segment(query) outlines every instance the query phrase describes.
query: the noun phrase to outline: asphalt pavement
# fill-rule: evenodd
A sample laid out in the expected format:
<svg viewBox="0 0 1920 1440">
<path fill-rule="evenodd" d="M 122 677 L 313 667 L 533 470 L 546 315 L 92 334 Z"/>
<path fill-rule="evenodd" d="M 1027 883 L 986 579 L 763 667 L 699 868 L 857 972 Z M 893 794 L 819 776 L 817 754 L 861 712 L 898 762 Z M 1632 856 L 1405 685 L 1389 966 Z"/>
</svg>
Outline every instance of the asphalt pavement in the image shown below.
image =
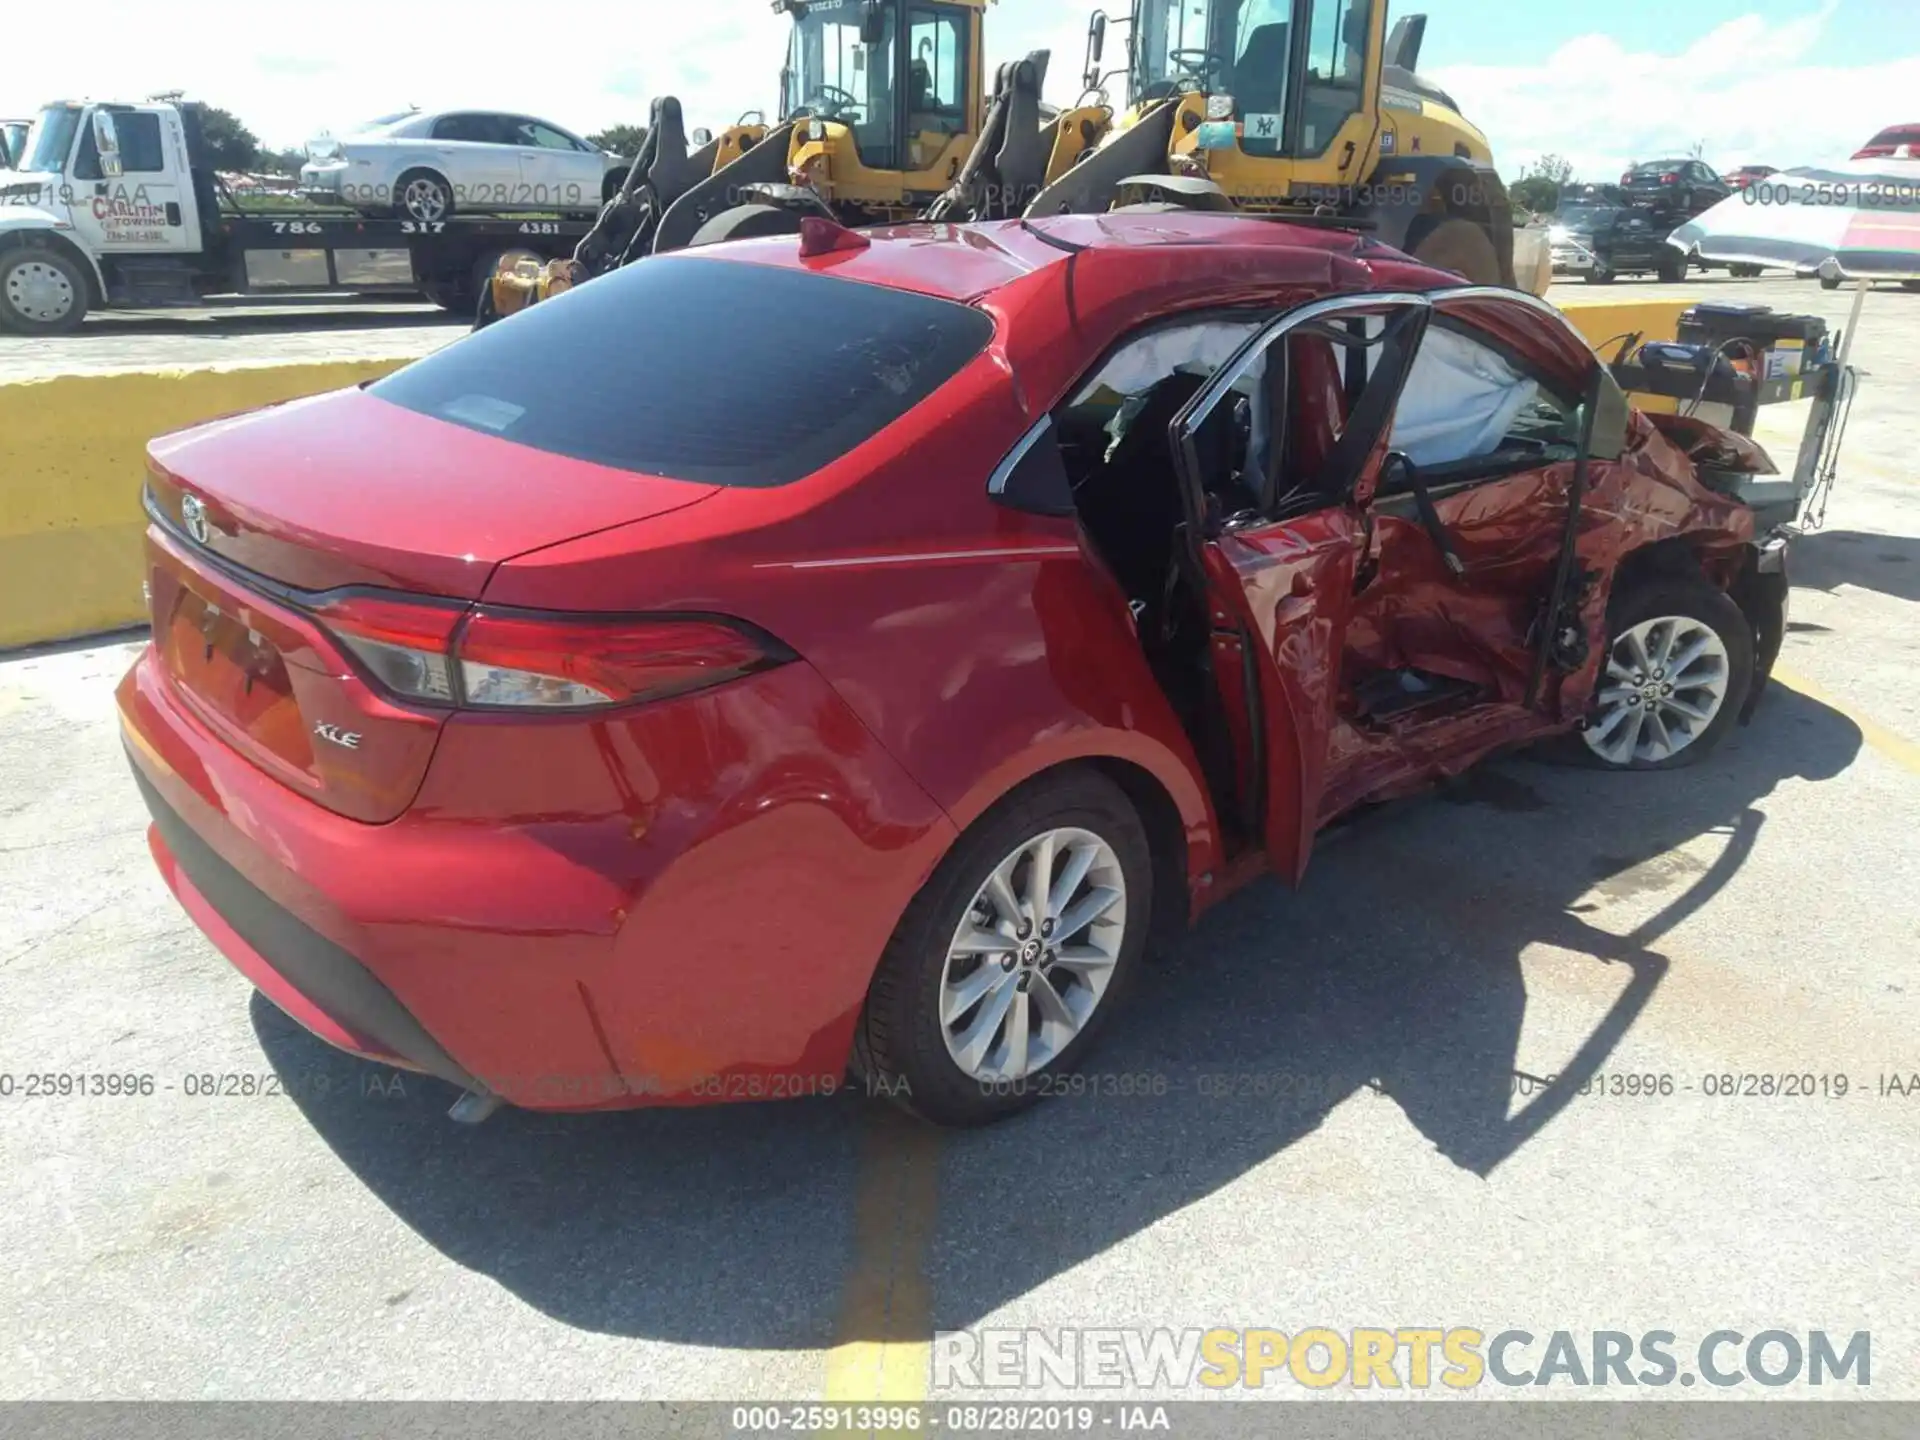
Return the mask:
<svg viewBox="0 0 1920 1440">
<path fill-rule="evenodd" d="M 1236 897 L 1153 965 L 1095 1064 L 1096 1084 L 987 1131 L 937 1135 L 861 1098 L 574 1118 L 504 1112 L 477 1129 L 447 1122 L 448 1088 L 338 1056 L 279 1015 L 199 937 L 153 872 L 110 701 L 139 637 L 0 660 L 0 1065 L 0 1212 L 8 1216 L 9 1302 L 0 1310 L 0 1398 L 922 1398 L 930 1393 L 929 1339 L 962 1328 L 1474 1328 L 1485 1332 L 1674 1331 L 1686 1376 L 1698 1341 L 1715 1330 L 1869 1333 L 1871 1398 L 1920 1397 L 1920 627 L 1919 294 L 1869 295 L 1855 358 L 1867 370 L 1825 524 L 1795 546 L 1792 621 L 1778 677 L 1753 721 L 1702 767 L 1614 777 L 1513 757 L 1326 837 L 1300 890 L 1264 883 Z M 1804 283 L 1706 279 L 1693 292 L 1842 316 L 1851 297 Z M 30 1074 L 151 1076 L 151 1093 L 25 1096 Z M 1783 1388 L 1748 1379 L 1716 1394 L 1814 1396 L 1803 1376 Z M 1505 1393 L 1594 1397 L 1565 1378 Z M 1574 1069 L 1598 1079 L 1570 1094 L 1546 1082 Z M 1255 1394 L 1291 1399 L 1307 1390 L 1282 1376 Z M 254 1077 L 213 1098 L 196 1077 Z M 1009 1395 L 1085 1393 L 1048 1380 Z"/>
</svg>

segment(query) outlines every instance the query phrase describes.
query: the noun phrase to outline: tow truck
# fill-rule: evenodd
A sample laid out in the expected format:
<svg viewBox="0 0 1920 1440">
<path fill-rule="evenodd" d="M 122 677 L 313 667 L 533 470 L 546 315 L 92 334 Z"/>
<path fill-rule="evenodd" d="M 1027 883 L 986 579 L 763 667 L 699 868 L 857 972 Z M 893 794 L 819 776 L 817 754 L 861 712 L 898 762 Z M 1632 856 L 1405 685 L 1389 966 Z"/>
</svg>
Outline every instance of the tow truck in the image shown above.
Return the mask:
<svg viewBox="0 0 1920 1440">
<path fill-rule="evenodd" d="M 242 203 L 216 174 L 208 158 L 197 105 L 166 97 L 142 103 L 62 102 L 45 107 L 34 121 L 14 171 L 0 173 L 0 328 L 35 336 L 71 333 L 92 309 L 194 304 L 211 295 L 346 291 L 371 294 L 421 293 L 450 310 L 472 310 L 482 280 L 510 250 L 548 258 L 570 254 L 592 223 L 585 219 L 459 214 L 439 222 L 370 217 L 339 208 L 268 208 Z"/>
</svg>

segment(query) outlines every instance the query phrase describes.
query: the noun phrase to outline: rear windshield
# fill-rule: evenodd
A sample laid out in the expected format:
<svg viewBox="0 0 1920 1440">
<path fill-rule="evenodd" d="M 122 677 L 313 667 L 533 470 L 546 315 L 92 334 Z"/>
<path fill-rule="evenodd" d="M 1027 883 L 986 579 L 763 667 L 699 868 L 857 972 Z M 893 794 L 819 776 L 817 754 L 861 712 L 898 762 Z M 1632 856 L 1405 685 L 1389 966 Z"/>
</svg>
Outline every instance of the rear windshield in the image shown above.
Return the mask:
<svg viewBox="0 0 1920 1440">
<path fill-rule="evenodd" d="M 813 472 L 898 419 L 958 372 L 992 337 L 989 317 L 958 303 L 808 272 L 705 258 L 666 256 L 637 262 L 471 335 L 375 383 L 369 393 L 411 410 L 539 449 L 631 471 L 714 484 L 760 487 L 789 483 Z"/>
<path fill-rule="evenodd" d="M 1634 166 L 1629 173 L 1636 180 L 1656 178 L 1664 174 L 1676 172 L 1686 162 L 1678 161 L 1655 161 Z"/>
</svg>

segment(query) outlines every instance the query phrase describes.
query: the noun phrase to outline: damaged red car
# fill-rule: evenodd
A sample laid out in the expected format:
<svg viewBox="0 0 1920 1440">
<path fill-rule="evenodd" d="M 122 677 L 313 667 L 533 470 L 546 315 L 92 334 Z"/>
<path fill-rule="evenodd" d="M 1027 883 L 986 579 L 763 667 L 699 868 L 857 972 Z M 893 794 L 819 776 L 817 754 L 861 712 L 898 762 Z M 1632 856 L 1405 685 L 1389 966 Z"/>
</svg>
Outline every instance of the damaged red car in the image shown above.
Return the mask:
<svg viewBox="0 0 1920 1440">
<path fill-rule="evenodd" d="M 1771 466 L 1739 436 L 1637 412 L 1566 320 L 1530 295 L 1468 286 L 1355 234 L 1208 214 L 1126 214 L 733 242 L 632 265 L 368 384 L 156 440 L 146 494 L 153 637 L 118 692 L 159 871 L 209 938 L 276 1004 L 334 1046 L 452 1081 L 468 1117 L 500 1104 L 572 1109 L 825 1093 L 861 1074 L 938 1123 L 993 1120 L 1087 1058 L 1160 926 L 1182 924 L 1250 878 L 1301 879 L 1317 832 L 1343 813 L 1536 741 L 1610 771 L 1665 769 L 1699 760 L 1754 708 L 1784 629 L 1785 540 L 1758 534 L 1739 485 Z"/>
</svg>

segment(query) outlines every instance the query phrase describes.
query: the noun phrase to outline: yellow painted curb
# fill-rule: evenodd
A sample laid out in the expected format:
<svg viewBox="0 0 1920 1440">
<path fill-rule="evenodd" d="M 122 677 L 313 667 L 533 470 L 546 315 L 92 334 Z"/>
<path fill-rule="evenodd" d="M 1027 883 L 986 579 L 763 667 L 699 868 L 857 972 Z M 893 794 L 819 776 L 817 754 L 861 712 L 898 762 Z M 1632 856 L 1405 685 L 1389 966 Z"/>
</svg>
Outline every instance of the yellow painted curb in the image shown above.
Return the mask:
<svg viewBox="0 0 1920 1440">
<path fill-rule="evenodd" d="M 408 361 L 388 358 L 254 367 L 68 376 L 0 384 L 0 649 L 94 633 L 143 622 L 141 538 L 145 523 L 140 504 L 146 445 L 152 437 L 231 413 L 347 386 L 386 374 Z"/>
</svg>

